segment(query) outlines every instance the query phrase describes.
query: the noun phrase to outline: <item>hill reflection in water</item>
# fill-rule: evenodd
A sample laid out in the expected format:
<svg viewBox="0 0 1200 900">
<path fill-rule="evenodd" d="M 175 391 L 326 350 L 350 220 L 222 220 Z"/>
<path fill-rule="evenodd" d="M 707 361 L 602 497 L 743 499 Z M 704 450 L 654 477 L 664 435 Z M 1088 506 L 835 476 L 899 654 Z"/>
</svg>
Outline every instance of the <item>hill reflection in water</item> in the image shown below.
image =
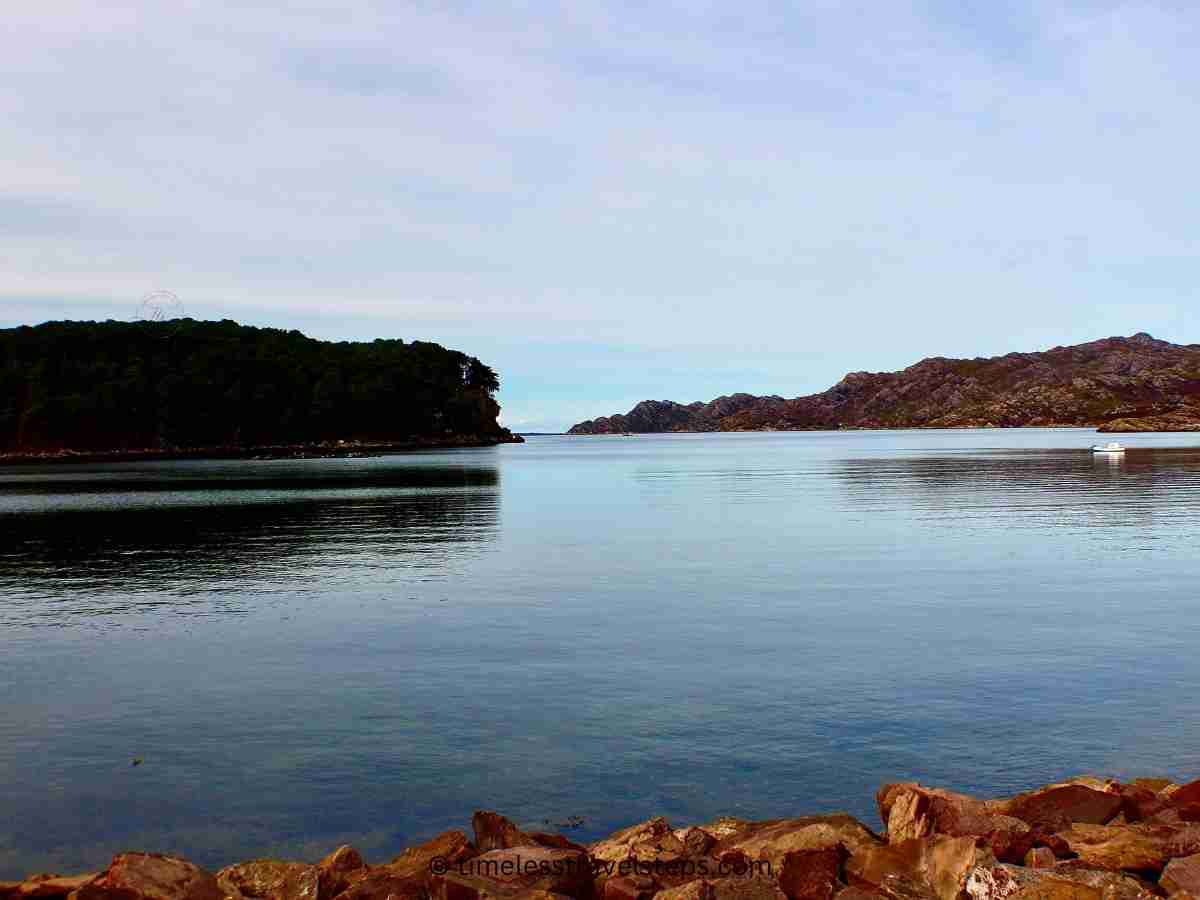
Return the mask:
<svg viewBox="0 0 1200 900">
<path fill-rule="evenodd" d="M 857 458 L 838 461 L 835 469 L 847 496 L 856 506 L 883 514 L 901 508 L 915 520 L 956 528 L 992 528 L 1094 530 L 1095 540 L 1107 540 L 1106 529 L 1143 529 L 1148 539 L 1159 533 L 1181 539 L 1186 536 L 1174 527 L 1194 529 L 1200 507 L 1200 450 L 1162 448 L 1130 450 L 1122 456 L 1102 456 L 1078 451 L 1038 450 L 945 453 L 914 456 Z"/>
</svg>

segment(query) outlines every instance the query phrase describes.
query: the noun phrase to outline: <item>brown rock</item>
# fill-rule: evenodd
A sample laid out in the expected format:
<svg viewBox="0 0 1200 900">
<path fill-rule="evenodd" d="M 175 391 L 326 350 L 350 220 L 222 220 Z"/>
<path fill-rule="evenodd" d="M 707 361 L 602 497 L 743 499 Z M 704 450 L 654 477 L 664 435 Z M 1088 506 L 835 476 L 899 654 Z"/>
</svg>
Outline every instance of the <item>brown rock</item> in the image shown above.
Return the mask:
<svg viewBox="0 0 1200 900">
<path fill-rule="evenodd" d="M 1049 869 L 1031 869 L 1005 864 L 978 867 L 969 874 L 965 890 L 966 896 L 972 900 L 1003 900 L 1021 896 L 1031 900 L 1036 897 L 1055 897 L 1085 896 L 1093 900 L 1154 900 L 1148 886 L 1131 877 L 1117 873 L 1092 870 L 1068 863 Z M 1064 882 L 1096 892 L 1074 893 L 1060 886 Z"/>
<path fill-rule="evenodd" d="M 31 898 L 64 898 L 98 877 L 100 873 L 90 873 L 78 876 L 61 876 L 48 874 L 32 875 L 23 882 L 14 884 L 8 896 L 12 900 L 31 900 Z"/>
<path fill-rule="evenodd" d="M 660 885 L 651 877 L 636 875 L 609 878 L 604 882 L 603 895 L 604 900 L 650 900 L 658 891 Z"/>
<path fill-rule="evenodd" d="M 1172 859 L 1165 868 L 1159 882 L 1160 886 L 1171 896 L 1184 892 L 1200 898 L 1200 854 L 1185 857 Z"/>
<path fill-rule="evenodd" d="M 974 838 L 937 835 L 929 838 L 914 839 L 876 847 L 860 854 L 853 853 L 845 865 L 846 879 L 851 886 L 873 888 L 894 900 L 910 900 L 921 897 L 935 897 L 941 900 L 958 900 L 970 873 L 976 868 L 994 865 L 995 861 L 987 847 L 979 845 Z"/>
<path fill-rule="evenodd" d="M 586 852 L 587 848 L 583 845 L 577 843 L 560 834 L 541 832 L 529 832 L 528 837 L 532 839 L 533 843 L 540 846 L 562 849 L 570 849 Z"/>
<path fill-rule="evenodd" d="M 698 879 L 679 886 L 659 891 L 655 896 L 653 900 L 715 900 L 712 886 L 710 882 L 704 879 Z"/>
<path fill-rule="evenodd" d="M 751 863 L 750 857 L 741 849 L 730 849 L 719 852 L 716 858 L 722 872 L 743 875 L 749 871 Z"/>
<path fill-rule="evenodd" d="M 1147 824 L 1153 824 L 1174 825 L 1183 826 L 1185 823 L 1178 810 L 1168 807 L 1145 820 Z"/>
<path fill-rule="evenodd" d="M 428 879 L 430 872 L 430 865 L 434 859 L 440 859 L 449 867 L 453 867 L 458 863 L 476 856 L 478 852 L 462 831 L 453 830 L 442 833 L 425 843 L 405 850 L 391 861 L 387 867 L 394 875 L 401 876 L 415 875 Z"/>
<path fill-rule="evenodd" d="M 848 886 L 841 889 L 836 895 L 837 900 L 884 900 L 883 895 L 875 891 L 852 886 Z"/>
<path fill-rule="evenodd" d="M 1050 787 L 1018 796 L 1004 804 L 1002 812 L 1026 822 L 1030 825 L 1052 831 L 1060 830 L 1074 823 L 1097 825 L 1107 822 L 1121 811 L 1122 801 L 1120 794 L 1096 790 L 1081 783 Z"/>
<path fill-rule="evenodd" d="M 319 893 L 319 871 L 317 867 L 301 863 L 262 859 L 233 865 L 219 871 L 216 876 L 217 883 L 227 896 L 253 898 L 264 900 L 317 900 Z"/>
<path fill-rule="evenodd" d="M 784 855 L 782 867 L 778 875 L 779 887 L 789 900 L 830 900 L 841 886 L 843 864 L 848 855 L 844 846 L 839 843 L 831 848 L 791 851 Z"/>
<path fill-rule="evenodd" d="M 970 796 L 908 782 L 883 785 L 877 793 L 876 798 L 881 820 L 890 843 L 930 836 L 937 833 L 948 834 L 953 823 L 959 819 L 985 817 L 995 811 L 988 802 Z"/>
<path fill-rule="evenodd" d="M 1059 863 L 1052 872 L 1045 873 L 1052 877 L 1087 885 L 1099 889 L 1104 900 L 1151 900 L 1155 894 L 1153 885 L 1127 873 L 1119 873 L 1089 868 L 1080 859 Z"/>
<path fill-rule="evenodd" d="M 1047 847 L 1035 847 L 1028 852 L 1024 861 L 1024 865 L 1029 868 L 1047 868 L 1052 867 L 1057 864 L 1058 860 L 1053 850 Z"/>
<path fill-rule="evenodd" d="M 696 857 L 707 855 L 717 842 L 717 838 L 702 828 L 693 827 L 680 832 L 676 832 L 676 836 L 682 840 L 687 856 Z"/>
<path fill-rule="evenodd" d="M 472 818 L 472 825 L 475 837 L 475 848 L 482 854 L 492 850 L 524 846 L 537 845 L 536 840 L 518 828 L 507 818 L 495 812 L 482 810 L 475 812 Z"/>
<path fill-rule="evenodd" d="M 1130 786 L 1138 788 L 1143 788 L 1155 793 L 1160 793 L 1169 787 L 1173 786 L 1178 787 L 1170 779 L 1164 778 L 1138 778 L 1131 782 Z"/>
<path fill-rule="evenodd" d="M 617 862 L 628 859 L 634 859 L 645 862 L 681 860 L 686 854 L 683 842 L 675 835 L 666 819 L 659 817 L 617 832 L 607 838 L 592 845 L 590 849 L 593 858 L 604 861 Z"/>
<path fill-rule="evenodd" d="M 703 830 L 712 835 L 719 841 L 729 838 L 754 826 L 753 822 L 735 817 L 722 817 L 701 826 Z"/>
<path fill-rule="evenodd" d="M 1196 780 L 1182 786 L 1170 793 L 1168 799 L 1171 806 L 1177 809 L 1196 804 L 1200 804 L 1200 780 Z"/>
<path fill-rule="evenodd" d="M 222 892 L 213 876 L 191 863 L 180 858 L 157 854 L 125 853 L 114 857 L 109 867 L 97 877 L 78 888 L 70 895 L 73 900 L 222 900 Z"/>
<path fill-rule="evenodd" d="M 486 897 L 511 897 L 535 891 L 560 894 L 580 900 L 589 900 L 593 890 L 593 876 L 590 860 L 585 852 L 535 846 L 522 846 L 491 851 L 460 863 L 442 877 L 434 879 L 433 896 L 438 900 L 481 900 Z"/>
<path fill-rule="evenodd" d="M 788 900 L 775 880 L 767 877 L 754 876 L 752 877 L 738 877 L 720 878 L 710 882 L 713 900 Z"/>
<path fill-rule="evenodd" d="M 1058 860 L 1072 859 L 1076 856 L 1066 841 L 1059 835 L 1033 829 L 1035 837 L 1035 846 L 1045 847 L 1052 850 Z"/>
<path fill-rule="evenodd" d="M 432 883 L 437 880 L 431 877 L 428 872 L 424 876 L 415 874 L 406 874 L 396 871 L 390 866 L 382 866 L 358 871 L 354 874 L 350 886 L 337 895 L 337 900 L 400 900 L 428 900 Z"/>
<path fill-rule="evenodd" d="M 321 900 L 329 900 L 346 889 L 357 874 L 364 871 L 368 868 L 358 851 L 349 845 L 343 845 L 320 861 L 318 868 Z"/>
<path fill-rule="evenodd" d="M 1072 882 L 1049 879 L 1025 887 L 1013 895 L 1014 900 L 1102 900 L 1102 894 L 1099 889 L 1085 885 Z"/>
<path fill-rule="evenodd" d="M 832 848 L 841 843 L 850 854 L 855 855 L 883 845 L 881 838 L 853 817 L 843 814 L 833 814 L 750 824 L 717 843 L 711 852 L 719 858 L 721 854 L 733 850 L 741 850 L 749 859 L 768 861 L 775 872 L 780 871 L 787 853 L 795 851 Z"/>
<path fill-rule="evenodd" d="M 1168 861 L 1168 837 L 1141 826 L 1115 827 L 1098 825 L 1076 824 L 1059 834 L 1084 863 L 1093 868 L 1114 871 L 1125 871 L 1158 874 Z"/>
<path fill-rule="evenodd" d="M 1141 821 L 1149 818 L 1167 807 L 1167 801 L 1155 792 L 1146 787 L 1133 784 L 1124 786 L 1121 790 L 1121 797 L 1122 801 L 1121 812 L 1125 819 L 1132 823 Z"/>
<path fill-rule="evenodd" d="M 958 837 L 977 836 L 985 838 L 998 860 L 1019 863 L 1035 842 L 1029 824 L 1018 818 L 1001 814 L 998 801 L 985 801 L 966 795 L 925 787 L 912 783 L 886 784 L 877 794 L 877 800 L 889 843 L 941 834 Z"/>
<path fill-rule="evenodd" d="M 1194 824 L 1187 824 L 1180 827 L 1165 829 L 1167 844 L 1166 851 L 1169 858 L 1184 857 L 1200 853 L 1200 825 Z"/>
</svg>

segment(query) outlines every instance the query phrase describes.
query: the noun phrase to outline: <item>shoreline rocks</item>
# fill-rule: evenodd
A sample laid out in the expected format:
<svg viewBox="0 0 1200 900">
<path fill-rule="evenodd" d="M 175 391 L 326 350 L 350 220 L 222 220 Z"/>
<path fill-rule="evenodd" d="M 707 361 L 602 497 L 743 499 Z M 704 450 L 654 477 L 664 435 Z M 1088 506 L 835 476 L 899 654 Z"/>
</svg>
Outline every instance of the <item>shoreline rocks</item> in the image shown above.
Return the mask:
<svg viewBox="0 0 1200 900">
<path fill-rule="evenodd" d="M 1077 778 L 1002 799 L 983 799 L 910 782 L 883 785 L 876 796 L 883 831 L 878 833 L 847 814 L 834 814 L 755 822 L 729 818 L 677 830 L 663 817 L 627 827 L 586 847 L 559 835 L 525 829 L 497 812 L 480 810 L 472 817 L 472 836 L 452 830 L 402 852 L 389 862 L 370 866 L 353 847 L 341 846 L 317 863 L 263 859 L 237 863 L 212 874 L 180 857 L 141 852 L 119 853 L 104 871 L 74 876 L 36 873 L 19 882 L 0 882 L 0 900 L 836 900 L 1200 900 L 1200 780 L 1182 786 L 1163 779 L 1137 779 L 1125 784 L 1110 779 Z"/>
</svg>

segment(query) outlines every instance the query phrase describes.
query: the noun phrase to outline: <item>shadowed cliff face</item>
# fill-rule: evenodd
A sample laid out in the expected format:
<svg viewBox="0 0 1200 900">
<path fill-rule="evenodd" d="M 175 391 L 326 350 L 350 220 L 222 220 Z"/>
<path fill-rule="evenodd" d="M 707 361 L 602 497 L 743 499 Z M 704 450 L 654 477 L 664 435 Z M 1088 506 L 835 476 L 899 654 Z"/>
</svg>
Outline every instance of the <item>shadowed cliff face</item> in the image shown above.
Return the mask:
<svg viewBox="0 0 1200 900">
<path fill-rule="evenodd" d="M 1200 345 L 1175 345 L 1142 333 L 1126 338 L 1117 337 L 1036 353 L 1014 353 L 990 359 L 929 358 L 896 373 L 851 373 L 826 392 L 788 400 L 739 394 L 689 406 L 659 400 L 640 403 L 630 413 L 581 422 L 570 429 L 572 435 L 624 432 L 789 430 L 856 428 L 1071 426 L 1100 426 L 1119 422 L 1119 430 L 1191 430 L 1200 425 Z"/>
</svg>

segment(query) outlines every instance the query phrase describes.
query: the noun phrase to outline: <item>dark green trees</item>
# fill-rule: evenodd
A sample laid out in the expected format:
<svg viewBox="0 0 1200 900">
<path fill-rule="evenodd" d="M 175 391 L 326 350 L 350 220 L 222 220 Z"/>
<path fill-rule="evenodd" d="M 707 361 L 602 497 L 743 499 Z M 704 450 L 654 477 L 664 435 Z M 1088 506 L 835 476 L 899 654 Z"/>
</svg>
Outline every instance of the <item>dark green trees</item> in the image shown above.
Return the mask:
<svg viewBox="0 0 1200 900">
<path fill-rule="evenodd" d="M 377 340 L 369 343 L 321 342 L 294 331 L 245 327 L 231 321 L 201 322 L 188 319 L 165 322 L 55 322 L 0 331 L 0 450 L 106 450 L 270 445 L 333 440 L 395 441 L 451 435 L 501 436 L 494 393 L 499 385 L 496 374 L 479 360 L 432 343 Z"/>
</svg>

